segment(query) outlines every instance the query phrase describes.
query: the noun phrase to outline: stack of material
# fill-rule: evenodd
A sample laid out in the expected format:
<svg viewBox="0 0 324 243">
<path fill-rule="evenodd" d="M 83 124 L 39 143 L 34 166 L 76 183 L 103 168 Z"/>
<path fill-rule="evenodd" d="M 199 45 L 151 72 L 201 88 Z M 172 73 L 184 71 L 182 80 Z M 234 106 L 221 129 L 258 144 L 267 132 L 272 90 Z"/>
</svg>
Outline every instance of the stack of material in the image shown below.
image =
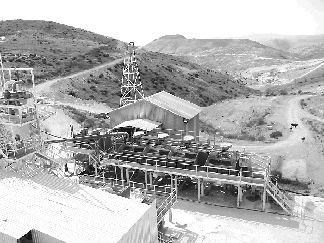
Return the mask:
<svg viewBox="0 0 324 243">
<path fill-rule="evenodd" d="M 23 172 L 18 172 L 0 170 L 0 191 L 2 196 L 0 200 L 0 242 L 15 242 L 22 236 L 31 231 L 33 236 L 33 242 L 157 242 L 157 230 L 156 209 L 154 204 L 150 205 L 139 203 L 135 201 L 102 191 L 85 186 L 76 184 L 65 178 L 58 178 L 54 176 L 36 171 L 38 172 L 26 176 Z"/>
</svg>

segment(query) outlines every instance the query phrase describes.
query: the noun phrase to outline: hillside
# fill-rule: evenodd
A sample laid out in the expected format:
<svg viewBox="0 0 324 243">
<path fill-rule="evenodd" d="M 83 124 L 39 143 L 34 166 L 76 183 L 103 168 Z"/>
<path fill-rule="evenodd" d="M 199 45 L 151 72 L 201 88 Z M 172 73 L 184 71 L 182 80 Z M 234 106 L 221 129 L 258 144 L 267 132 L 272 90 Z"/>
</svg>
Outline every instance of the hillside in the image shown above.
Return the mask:
<svg viewBox="0 0 324 243">
<path fill-rule="evenodd" d="M 253 67 L 278 64 L 286 63 L 289 60 L 296 59 L 297 57 L 284 51 L 275 49 L 247 39 L 187 39 L 183 36 L 179 35 L 167 35 L 169 36 L 164 36 L 150 43 L 143 47 L 144 49 L 174 55 L 186 57 L 189 60 L 215 70 L 224 71 L 235 72 L 247 69 Z"/>
<path fill-rule="evenodd" d="M 37 83 L 43 82 L 45 80 L 60 76 L 64 76 L 108 62 L 122 56 L 125 50 L 124 43 L 115 39 L 96 34 L 88 31 L 49 21 L 31 20 L 9 20 L 7 21 L 0 21 L 0 35 L 5 37 L 4 41 L 0 41 L 0 52 L 3 54 L 4 67 L 22 67 L 26 66 L 35 68 L 35 79 Z"/>
<path fill-rule="evenodd" d="M 3 54 L 5 67 L 20 67 L 25 66 L 34 67 L 36 84 L 42 82 L 74 73 L 79 73 L 71 78 L 59 81 L 48 90 L 57 100 L 64 99 L 70 104 L 75 103 L 82 103 L 81 100 L 95 101 L 104 103 L 111 107 L 119 106 L 120 90 L 120 82 L 122 74 L 122 62 L 117 61 L 125 54 L 125 43 L 117 40 L 80 29 L 48 21 L 13 20 L 0 22 L 0 35 L 6 38 L 0 42 L 1 53 Z M 233 80 L 231 76 L 222 74 L 205 68 L 178 57 L 140 50 L 138 54 L 138 60 L 142 77 L 145 95 L 150 95 L 159 91 L 164 90 L 203 106 L 209 105 L 219 100 L 240 96 L 245 96 L 258 93 L 244 86 L 242 82 Z M 104 63 L 110 63 L 115 60 L 115 64 L 97 68 L 85 73 L 79 72 Z M 11 56 L 16 53 L 16 57 Z"/>
<path fill-rule="evenodd" d="M 275 94 L 280 93 L 281 90 L 285 90 L 287 92 L 297 93 L 298 92 L 300 93 L 301 91 L 305 92 L 309 91 L 313 92 L 322 93 L 324 92 L 324 62 L 322 62 L 322 63 L 308 73 L 300 77 L 295 79 L 291 82 L 287 84 L 270 87 L 268 88 L 267 93 L 270 94 Z"/>
<path fill-rule="evenodd" d="M 246 96 L 252 94 L 258 94 L 258 92 L 247 87 L 239 81 L 235 81 L 228 75 L 224 75 L 212 70 L 203 68 L 199 65 L 191 63 L 178 57 L 154 52 L 148 52 L 142 50 L 138 52 L 138 63 L 142 79 L 145 96 L 147 96 L 163 90 L 202 106 L 210 105 L 220 100 L 241 96 Z M 95 100 L 106 104 L 111 107 L 118 107 L 120 95 L 120 82 L 122 75 L 123 64 L 120 62 L 112 67 L 104 68 L 88 75 L 62 81 L 53 86 L 53 90 L 58 94 L 71 97 L 90 100 Z"/>
<path fill-rule="evenodd" d="M 305 59 L 324 58 L 324 35 L 316 35 L 284 36 L 280 36 L 270 35 L 260 35 L 250 36 L 250 38 L 263 44 L 274 48 L 296 54 Z"/>
</svg>

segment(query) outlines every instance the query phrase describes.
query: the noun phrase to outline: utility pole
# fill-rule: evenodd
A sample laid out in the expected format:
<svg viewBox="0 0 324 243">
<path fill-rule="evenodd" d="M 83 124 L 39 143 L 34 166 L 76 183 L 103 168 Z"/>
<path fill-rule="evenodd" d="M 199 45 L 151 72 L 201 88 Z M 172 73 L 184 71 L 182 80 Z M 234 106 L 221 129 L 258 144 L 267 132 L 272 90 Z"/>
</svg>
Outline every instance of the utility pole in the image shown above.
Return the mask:
<svg viewBox="0 0 324 243">
<path fill-rule="evenodd" d="M 138 65 L 136 61 L 135 52 L 134 42 L 130 42 L 128 45 L 128 51 L 127 55 L 124 59 L 123 73 L 121 87 L 121 91 L 120 106 L 123 106 L 131 103 L 135 103 L 137 100 L 145 98 L 144 97 L 144 96 L 141 79 L 140 74 L 138 69 Z"/>
<path fill-rule="evenodd" d="M 0 54 L 0 63 L 1 73 L 0 82 L 1 88 L 4 84 L 5 80 L 3 67 L 3 63 L 1 53 Z"/>
</svg>

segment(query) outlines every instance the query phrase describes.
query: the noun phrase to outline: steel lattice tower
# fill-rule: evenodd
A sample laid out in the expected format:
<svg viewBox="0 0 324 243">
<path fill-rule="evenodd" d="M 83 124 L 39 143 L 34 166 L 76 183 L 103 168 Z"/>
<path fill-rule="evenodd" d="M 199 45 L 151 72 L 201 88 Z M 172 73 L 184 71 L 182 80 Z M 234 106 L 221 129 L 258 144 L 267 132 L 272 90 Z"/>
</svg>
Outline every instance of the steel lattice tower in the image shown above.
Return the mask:
<svg viewBox="0 0 324 243">
<path fill-rule="evenodd" d="M 138 65 L 136 61 L 135 55 L 135 51 L 134 42 L 130 42 L 128 45 L 128 50 L 127 57 L 125 57 L 124 61 L 122 81 L 121 88 L 121 93 L 120 106 L 123 106 L 131 103 L 135 103 L 137 100 L 145 98 L 144 97 L 144 96 L 141 79 L 140 74 L 138 69 Z"/>
</svg>

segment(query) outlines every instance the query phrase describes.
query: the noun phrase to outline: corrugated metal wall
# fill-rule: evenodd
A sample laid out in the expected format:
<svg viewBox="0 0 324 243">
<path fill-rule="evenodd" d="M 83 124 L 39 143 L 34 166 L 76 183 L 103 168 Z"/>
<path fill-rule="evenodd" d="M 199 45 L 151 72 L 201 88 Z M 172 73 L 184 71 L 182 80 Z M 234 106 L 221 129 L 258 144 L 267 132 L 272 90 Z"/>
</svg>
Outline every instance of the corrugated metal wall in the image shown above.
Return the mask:
<svg viewBox="0 0 324 243">
<path fill-rule="evenodd" d="M 47 234 L 41 232 L 37 230 L 33 229 L 32 232 L 33 239 L 33 243 L 64 243 L 66 242 L 57 239 Z"/>
<path fill-rule="evenodd" d="M 17 243 L 17 239 L 13 237 L 8 235 L 1 232 L 0 233 L 0 242 L 3 243 Z"/>
<path fill-rule="evenodd" d="M 141 219 L 137 221 L 129 231 L 122 238 L 118 243 L 157 243 L 158 241 L 158 232 L 157 221 L 156 202 L 155 202 L 151 204 L 151 206 L 141 218 Z"/>
<path fill-rule="evenodd" d="M 186 125 L 183 118 L 169 111 L 159 107 L 145 100 L 140 100 L 133 104 L 128 105 L 110 112 L 110 122 L 113 127 L 125 121 L 136 119 L 148 119 L 153 121 L 162 122 L 162 128 L 165 129 L 170 128 L 168 129 L 180 130 L 195 131 L 195 134 L 190 134 L 198 137 L 199 133 L 199 113 L 194 117 L 188 121 L 187 126 Z"/>
</svg>

